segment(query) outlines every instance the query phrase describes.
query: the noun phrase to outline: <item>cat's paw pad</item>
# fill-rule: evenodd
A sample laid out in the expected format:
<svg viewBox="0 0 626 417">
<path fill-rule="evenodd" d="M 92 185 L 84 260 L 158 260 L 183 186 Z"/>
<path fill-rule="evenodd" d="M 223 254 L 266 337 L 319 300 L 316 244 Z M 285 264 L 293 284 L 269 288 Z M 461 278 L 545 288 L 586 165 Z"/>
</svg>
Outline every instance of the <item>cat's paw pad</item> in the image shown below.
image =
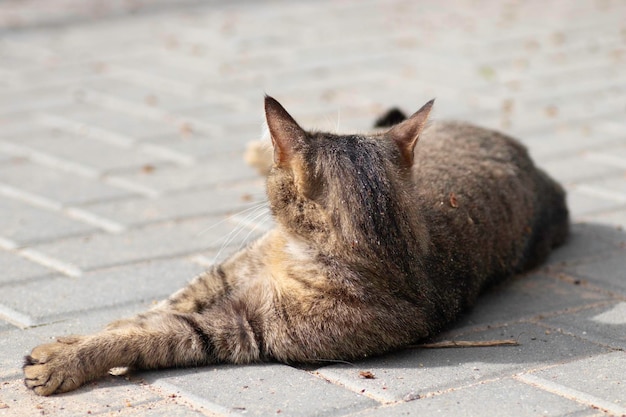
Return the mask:
<svg viewBox="0 0 626 417">
<path fill-rule="evenodd" d="M 23 368 L 25 385 L 37 394 L 46 396 L 52 394 L 70 391 L 79 387 L 83 383 L 83 378 L 77 370 L 76 364 L 71 361 L 76 361 L 75 354 L 75 344 L 78 342 L 79 338 L 71 336 L 71 337 L 60 338 L 57 342 L 48 344 L 41 345 L 33 349 L 30 355 L 26 356 Z"/>
</svg>

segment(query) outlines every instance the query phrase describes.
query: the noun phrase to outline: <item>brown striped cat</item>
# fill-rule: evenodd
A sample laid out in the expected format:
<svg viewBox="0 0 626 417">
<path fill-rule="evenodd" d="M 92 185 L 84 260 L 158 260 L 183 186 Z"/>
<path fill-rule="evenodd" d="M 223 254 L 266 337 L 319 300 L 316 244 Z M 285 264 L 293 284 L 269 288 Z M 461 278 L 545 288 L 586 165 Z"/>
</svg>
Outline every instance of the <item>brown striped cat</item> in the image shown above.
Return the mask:
<svg viewBox="0 0 626 417">
<path fill-rule="evenodd" d="M 56 342 L 35 347 L 24 364 L 25 385 L 39 395 L 67 392 L 107 373 L 113 366 L 146 369 L 267 361 L 302 363 L 330 360 L 356 360 L 394 350 L 436 334 L 474 303 L 482 288 L 544 262 L 552 248 L 564 242 L 568 233 L 568 213 L 562 188 L 532 163 L 524 147 L 509 137 L 465 123 L 443 122 L 426 125 L 433 101 L 385 132 L 368 135 L 341 135 L 303 130 L 277 101 L 266 96 L 265 111 L 272 142 L 271 163 L 261 155 L 261 165 L 271 166 L 267 179 L 267 195 L 277 228 L 199 277 L 152 310 L 129 319 L 115 322 L 97 334 L 59 338 Z"/>
</svg>

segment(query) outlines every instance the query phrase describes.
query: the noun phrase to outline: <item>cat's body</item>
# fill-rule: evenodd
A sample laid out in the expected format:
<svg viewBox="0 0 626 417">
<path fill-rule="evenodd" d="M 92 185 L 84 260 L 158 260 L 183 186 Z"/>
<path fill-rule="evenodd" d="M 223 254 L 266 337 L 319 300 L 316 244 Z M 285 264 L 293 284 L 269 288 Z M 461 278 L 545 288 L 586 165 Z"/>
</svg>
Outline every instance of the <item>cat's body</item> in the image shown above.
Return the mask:
<svg viewBox="0 0 626 417">
<path fill-rule="evenodd" d="M 218 362 L 245 363 L 270 359 L 287 363 L 332 360 L 352 360 L 393 350 L 437 333 L 474 302 L 480 291 L 487 285 L 540 264 L 552 249 L 567 237 L 568 217 L 562 188 L 534 166 L 522 145 L 497 133 L 461 123 L 437 123 L 425 128 L 432 101 L 407 120 L 381 134 L 343 136 L 303 131 L 274 99 L 266 98 L 266 115 L 274 147 L 274 165 L 268 177 L 268 199 L 278 227 L 194 281 L 156 308 L 137 317 L 111 324 L 107 329 L 95 335 L 61 338 L 58 342 L 37 347 L 25 361 L 26 386 L 43 395 L 71 390 L 115 367 L 150 368 L 203 365 Z"/>
</svg>

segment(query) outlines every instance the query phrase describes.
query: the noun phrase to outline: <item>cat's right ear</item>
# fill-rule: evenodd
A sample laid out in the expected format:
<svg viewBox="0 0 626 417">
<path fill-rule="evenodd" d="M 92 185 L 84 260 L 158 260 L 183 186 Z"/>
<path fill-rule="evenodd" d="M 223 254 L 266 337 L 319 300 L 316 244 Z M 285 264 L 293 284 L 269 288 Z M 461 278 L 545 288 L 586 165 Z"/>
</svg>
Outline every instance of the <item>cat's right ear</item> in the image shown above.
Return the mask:
<svg viewBox="0 0 626 417">
<path fill-rule="evenodd" d="M 274 161 L 276 165 L 281 166 L 288 165 L 296 152 L 304 143 L 306 139 L 306 133 L 289 114 L 280 103 L 270 96 L 265 96 L 265 109 L 266 119 L 274 149 Z"/>
<path fill-rule="evenodd" d="M 412 167 L 414 156 L 414 149 L 421 133 L 425 127 L 435 99 L 428 102 L 409 118 L 391 128 L 385 135 L 394 141 L 399 148 L 402 160 L 402 165 L 406 167 Z"/>
</svg>

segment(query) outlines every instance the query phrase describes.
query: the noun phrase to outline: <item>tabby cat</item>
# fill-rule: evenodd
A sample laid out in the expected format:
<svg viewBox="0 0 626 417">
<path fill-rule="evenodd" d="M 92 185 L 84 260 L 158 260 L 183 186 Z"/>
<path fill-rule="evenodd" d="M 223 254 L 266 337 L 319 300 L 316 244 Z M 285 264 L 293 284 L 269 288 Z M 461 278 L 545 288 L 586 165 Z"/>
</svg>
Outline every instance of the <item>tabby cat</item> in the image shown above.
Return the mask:
<svg viewBox="0 0 626 417">
<path fill-rule="evenodd" d="M 533 164 L 523 146 L 509 137 L 465 123 L 452 122 L 426 123 L 434 101 L 427 102 L 419 111 L 382 133 L 341 135 L 303 130 L 276 100 L 266 96 L 265 111 L 273 146 L 271 169 L 267 178 L 267 196 L 277 228 L 195 279 L 152 310 L 129 319 L 115 322 L 97 334 L 59 338 L 56 342 L 36 347 L 24 362 L 25 385 L 41 396 L 73 390 L 119 366 L 140 369 L 276 361 L 290 364 L 336 360 L 356 360 L 394 350 L 436 334 L 474 303 L 480 291 L 488 285 L 541 264 L 552 248 L 564 242 L 568 233 L 568 213 L 562 188 Z"/>
</svg>

